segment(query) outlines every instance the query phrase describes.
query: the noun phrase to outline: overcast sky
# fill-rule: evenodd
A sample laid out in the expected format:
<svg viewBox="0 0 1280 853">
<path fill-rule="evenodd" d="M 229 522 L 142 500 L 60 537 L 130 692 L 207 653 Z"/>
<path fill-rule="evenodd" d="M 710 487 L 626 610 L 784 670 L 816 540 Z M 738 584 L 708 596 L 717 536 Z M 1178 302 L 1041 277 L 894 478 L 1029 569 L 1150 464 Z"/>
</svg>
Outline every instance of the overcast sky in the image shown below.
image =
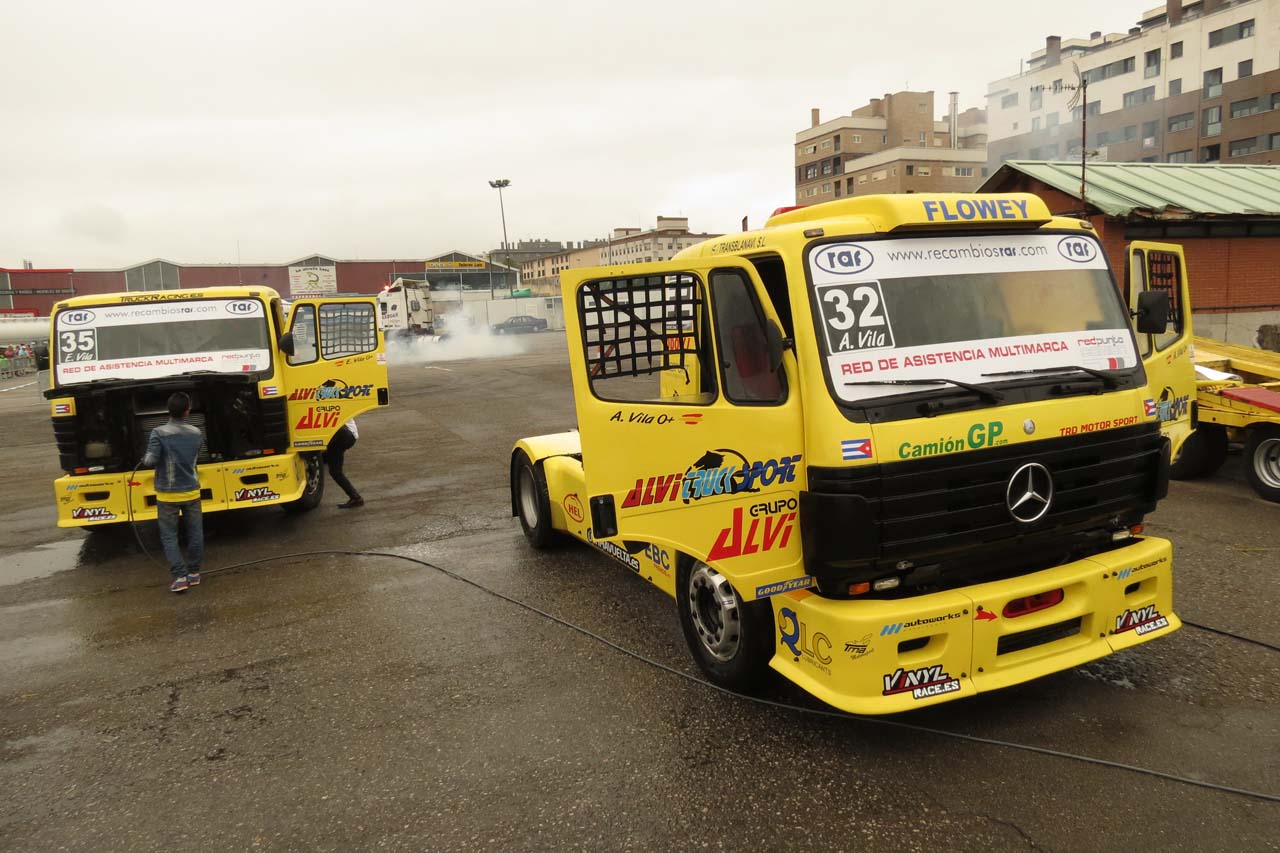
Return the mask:
<svg viewBox="0 0 1280 853">
<path fill-rule="evenodd" d="M 0 0 L 0 265 L 14 268 L 28 257 L 39 267 L 114 267 L 158 256 L 183 262 L 285 261 L 318 252 L 339 258 L 425 257 L 455 248 L 483 252 L 501 242 L 498 199 L 486 181 L 504 177 L 509 238 L 585 239 L 622 225 L 651 225 L 658 214 L 686 215 L 696 231 L 736 231 L 744 214 L 756 227 L 773 208 L 793 201 L 793 140 L 816 105 L 828 119 L 892 90 L 935 89 L 941 114 L 948 89 L 960 90 L 961 107 L 983 106 L 987 82 L 1011 74 L 1048 34 L 1085 37 L 1092 30 L 1125 31 L 1153 1 L 1080 0 L 1067 4 L 1006 0 L 782 3 L 775 0 L 503 3 L 486 0 L 342 3 L 220 0 L 213 3 Z"/>
</svg>

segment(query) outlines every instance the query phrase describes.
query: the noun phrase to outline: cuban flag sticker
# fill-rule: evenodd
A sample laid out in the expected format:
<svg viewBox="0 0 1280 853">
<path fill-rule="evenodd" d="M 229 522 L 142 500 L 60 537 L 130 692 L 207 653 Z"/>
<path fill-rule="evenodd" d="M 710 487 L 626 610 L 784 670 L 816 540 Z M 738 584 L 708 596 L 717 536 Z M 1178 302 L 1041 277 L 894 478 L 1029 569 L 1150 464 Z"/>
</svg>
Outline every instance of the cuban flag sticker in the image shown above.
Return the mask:
<svg viewBox="0 0 1280 853">
<path fill-rule="evenodd" d="M 863 438 L 861 439 L 842 440 L 841 445 L 842 457 L 844 461 L 849 461 L 873 458 L 871 438 Z"/>
<path fill-rule="evenodd" d="M 54 405 L 54 415 L 67 415 L 71 414 L 71 405 L 68 403 L 58 403 Z"/>
<path fill-rule="evenodd" d="M 1144 399 L 1144 414 L 1148 417 L 1155 417 L 1158 413 L 1157 403 L 1152 399 Z"/>
<path fill-rule="evenodd" d="M 265 397 L 275 396 L 278 394 L 278 390 L 277 386 L 262 386 L 262 396 Z"/>
</svg>

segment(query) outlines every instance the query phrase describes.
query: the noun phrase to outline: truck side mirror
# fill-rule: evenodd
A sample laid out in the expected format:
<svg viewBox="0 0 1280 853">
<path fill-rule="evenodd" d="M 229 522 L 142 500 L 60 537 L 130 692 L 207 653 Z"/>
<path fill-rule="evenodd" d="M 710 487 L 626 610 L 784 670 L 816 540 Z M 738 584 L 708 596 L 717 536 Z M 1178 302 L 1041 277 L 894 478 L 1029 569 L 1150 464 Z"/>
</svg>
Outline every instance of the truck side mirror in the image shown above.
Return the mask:
<svg viewBox="0 0 1280 853">
<path fill-rule="evenodd" d="M 766 338 L 769 357 L 770 371 L 775 373 L 781 365 L 784 351 L 794 346 L 794 340 L 785 337 L 775 321 L 771 319 L 766 323 Z"/>
<path fill-rule="evenodd" d="M 279 340 L 279 347 L 282 352 L 291 357 L 295 355 L 295 351 L 294 338 L 292 332 L 288 332 L 281 336 Z"/>
<path fill-rule="evenodd" d="M 1149 334 L 1163 334 L 1167 328 L 1170 310 L 1169 297 L 1165 292 L 1147 290 L 1139 293 L 1136 316 L 1137 320 L 1136 326 L 1138 333 Z"/>
</svg>

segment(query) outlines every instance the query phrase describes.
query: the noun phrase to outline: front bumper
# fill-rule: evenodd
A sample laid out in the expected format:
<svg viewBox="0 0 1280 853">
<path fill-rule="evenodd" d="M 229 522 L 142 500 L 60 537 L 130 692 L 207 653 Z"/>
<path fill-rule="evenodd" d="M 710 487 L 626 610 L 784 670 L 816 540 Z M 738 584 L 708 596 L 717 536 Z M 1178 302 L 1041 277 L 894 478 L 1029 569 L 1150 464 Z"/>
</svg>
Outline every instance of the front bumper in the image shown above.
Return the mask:
<svg viewBox="0 0 1280 853">
<path fill-rule="evenodd" d="M 1144 538 L 1124 547 L 1032 574 L 912 598 L 858 601 L 825 599 L 805 589 L 772 597 L 777 650 L 770 666 L 804 689 L 832 706 L 857 714 L 894 713 L 1014 685 L 1088 662 L 1177 630 L 1182 624 L 1172 609 L 1172 547 L 1166 539 Z M 1009 602 L 1062 590 L 1060 603 L 1022 615 L 1003 615 Z"/>
<path fill-rule="evenodd" d="M 202 509 L 206 513 L 254 506 L 289 503 L 301 497 L 306 485 L 305 463 L 301 454 L 291 452 L 250 459 L 200 465 L 198 471 L 202 496 Z M 133 476 L 134 487 L 129 488 L 130 473 L 65 476 L 53 481 L 59 527 L 99 526 L 128 521 L 154 519 L 157 513 L 153 470 L 138 470 Z"/>
</svg>

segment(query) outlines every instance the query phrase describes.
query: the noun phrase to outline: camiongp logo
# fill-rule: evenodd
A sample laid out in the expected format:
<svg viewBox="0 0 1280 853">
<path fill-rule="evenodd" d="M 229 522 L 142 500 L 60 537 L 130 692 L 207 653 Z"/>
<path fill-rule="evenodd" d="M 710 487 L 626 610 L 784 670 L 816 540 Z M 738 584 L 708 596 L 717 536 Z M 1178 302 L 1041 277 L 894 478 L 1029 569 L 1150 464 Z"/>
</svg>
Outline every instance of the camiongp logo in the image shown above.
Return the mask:
<svg viewBox="0 0 1280 853">
<path fill-rule="evenodd" d="M 1085 263 L 1095 260 L 1098 254 L 1097 244 L 1091 239 L 1075 236 L 1068 236 L 1059 241 L 1058 250 L 1062 257 L 1074 263 Z"/>
<path fill-rule="evenodd" d="M 840 243 L 824 246 L 816 250 L 815 264 L 823 271 L 838 275 L 848 275 L 860 273 L 870 268 L 874 261 L 874 256 L 868 249 L 861 245 L 849 243 Z"/>
<path fill-rule="evenodd" d="M 75 310 L 63 312 L 60 316 L 59 320 L 61 325 L 74 326 L 85 325 L 94 321 L 95 317 L 94 312 L 87 310 Z"/>
<path fill-rule="evenodd" d="M 251 301 L 236 301 L 228 303 L 227 308 L 228 312 L 232 314 L 241 315 L 251 314 L 256 312 L 258 303 Z"/>
</svg>

